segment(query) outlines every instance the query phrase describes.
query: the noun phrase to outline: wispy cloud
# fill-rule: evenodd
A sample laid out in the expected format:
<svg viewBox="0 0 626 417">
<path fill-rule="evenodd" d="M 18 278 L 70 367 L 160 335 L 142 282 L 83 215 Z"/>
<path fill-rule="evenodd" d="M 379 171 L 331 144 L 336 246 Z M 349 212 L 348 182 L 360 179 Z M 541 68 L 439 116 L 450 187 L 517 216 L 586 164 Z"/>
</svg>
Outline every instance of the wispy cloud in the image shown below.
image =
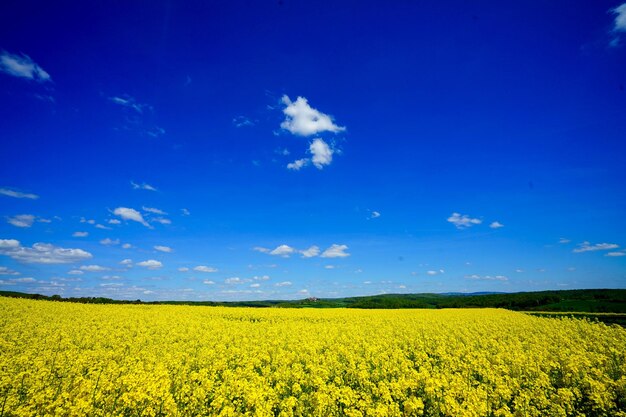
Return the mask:
<svg viewBox="0 0 626 417">
<path fill-rule="evenodd" d="M 52 81 L 50 75 L 37 64 L 28 56 L 24 54 L 18 55 L 3 51 L 0 54 L 0 71 L 16 77 L 29 79 L 41 83 Z"/>
<path fill-rule="evenodd" d="M 170 253 L 174 251 L 173 250 L 171 247 L 160 245 L 155 245 L 154 248 L 155 250 L 166 253 Z"/>
<path fill-rule="evenodd" d="M 494 275 L 496 276 L 486 275 L 482 276 L 480 275 L 474 274 L 472 275 L 468 275 L 464 277 L 467 279 L 477 280 L 494 281 L 508 281 L 508 277 L 507 277 L 503 275 Z"/>
<path fill-rule="evenodd" d="M 626 3 L 624 3 L 611 10 L 612 13 L 615 14 L 614 26 L 613 31 L 626 32 Z"/>
<path fill-rule="evenodd" d="M 302 255 L 303 258 L 309 258 L 317 256 L 320 254 L 320 248 L 314 245 L 308 248 L 309 249 L 299 251 Z"/>
<path fill-rule="evenodd" d="M 20 273 L 9 268 L 8 267 L 0 266 L 0 275 L 20 275 Z"/>
<path fill-rule="evenodd" d="M 281 128 L 286 130 L 294 134 L 304 136 L 308 136 L 326 131 L 335 133 L 344 131 L 346 127 L 341 127 L 333 123 L 332 119 L 329 115 L 325 114 L 310 106 L 307 99 L 303 97 L 297 97 L 296 101 L 292 102 L 288 96 L 284 95 L 281 100 L 285 107 L 282 112 L 287 116 L 281 124 Z"/>
<path fill-rule="evenodd" d="M 154 214 L 163 215 L 167 215 L 167 213 L 157 208 L 153 208 L 144 206 L 142 208 L 143 211 Z"/>
<path fill-rule="evenodd" d="M 590 242 L 586 241 L 580 244 L 571 252 L 577 253 L 608 250 L 619 248 L 619 245 L 612 243 L 603 243 L 593 244 L 593 246 Z"/>
<path fill-rule="evenodd" d="M 132 97 L 128 95 L 121 96 L 117 96 L 109 97 L 109 100 L 114 103 L 123 107 L 134 110 L 138 113 L 143 114 L 145 110 L 152 110 L 152 107 L 150 105 L 139 103 Z"/>
<path fill-rule="evenodd" d="M 170 219 L 161 217 L 154 217 L 156 218 L 152 218 L 150 221 L 154 223 L 158 223 L 162 224 L 167 225 L 171 224 L 172 222 Z"/>
<path fill-rule="evenodd" d="M 623 252 L 618 251 L 614 252 L 610 252 L 606 254 L 605 255 L 605 256 L 610 257 L 619 257 L 626 256 L 626 252 Z"/>
<path fill-rule="evenodd" d="M 376 211 L 372 211 L 370 214 L 369 219 L 373 219 L 378 218 L 381 216 L 380 212 Z"/>
<path fill-rule="evenodd" d="M 120 217 L 125 220 L 129 220 L 134 221 L 140 223 L 146 227 L 151 228 L 151 227 L 144 219 L 141 213 L 134 209 L 130 208 L 122 207 L 117 207 L 112 213 Z"/>
<path fill-rule="evenodd" d="M 0 195 L 3 195 L 15 198 L 26 199 L 38 199 L 39 197 L 38 195 L 31 193 L 25 193 L 17 190 L 6 188 L 0 188 Z"/>
<path fill-rule="evenodd" d="M 560 238 L 559 241 L 560 244 L 567 244 L 571 242 L 571 240 L 566 238 Z"/>
<path fill-rule="evenodd" d="M 449 222 L 455 225 L 459 229 L 469 228 L 474 225 L 481 224 L 483 221 L 477 218 L 472 218 L 467 215 L 462 215 L 459 213 L 454 212 L 447 220 Z"/>
<path fill-rule="evenodd" d="M 303 159 L 299 159 L 287 164 L 287 168 L 291 170 L 299 171 L 299 170 L 307 165 L 310 159 L 304 158 Z"/>
<path fill-rule="evenodd" d="M 282 281 L 284 282 L 279 282 L 274 285 L 278 287 L 284 287 L 293 285 L 292 284 L 292 282 L 288 281 Z"/>
<path fill-rule="evenodd" d="M 208 273 L 213 273 L 218 271 L 219 270 L 213 267 L 202 265 L 200 265 L 193 268 L 194 271 Z"/>
<path fill-rule="evenodd" d="M 140 184 L 132 181 L 130 183 L 133 189 L 137 189 L 153 191 L 157 191 L 157 189 L 151 185 L 146 183 L 145 182 Z"/>
<path fill-rule="evenodd" d="M 120 242 L 119 238 L 114 240 L 109 238 L 105 238 L 105 239 L 100 240 L 100 244 L 107 246 L 109 246 L 118 245 Z"/>
<path fill-rule="evenodd" d="M 111 268 L 101 266 L 99 265 L 84 265 L 80 267 L 81 272 L 82 271 L 93 272 L 100 272 L 109 270 Z"/>
<path fill-rule="evenodd" d="M 244 116 L 236 116 L 232 121 L 233 125 L 234 125 L 239 128 L 240 127 L 245 127 L 254 126 L 255 122 L 248 118 Z"/>
</svg>

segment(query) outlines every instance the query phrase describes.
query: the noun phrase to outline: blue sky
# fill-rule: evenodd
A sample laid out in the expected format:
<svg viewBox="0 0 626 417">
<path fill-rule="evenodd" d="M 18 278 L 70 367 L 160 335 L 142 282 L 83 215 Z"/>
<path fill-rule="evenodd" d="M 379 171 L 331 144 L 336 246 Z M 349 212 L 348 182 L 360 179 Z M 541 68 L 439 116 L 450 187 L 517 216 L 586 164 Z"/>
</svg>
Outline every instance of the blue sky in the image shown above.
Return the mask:
<svg viewBox="0 0 626 417">
<path fill-rule="evenodd" d="M 110 3 L 9 1 L 1 3 L 0 52 L 0 289 L 70 296 L 104 296 L 121 299 L 242 300 L 350 296 L 383 293 L 505 291 L 587 288 L 626 288 L 626 2 L 512 2 L 494 7 L 492 2 L 419 4 L 415 2 L 281 2 L 140 2 Z"/>
</svg>

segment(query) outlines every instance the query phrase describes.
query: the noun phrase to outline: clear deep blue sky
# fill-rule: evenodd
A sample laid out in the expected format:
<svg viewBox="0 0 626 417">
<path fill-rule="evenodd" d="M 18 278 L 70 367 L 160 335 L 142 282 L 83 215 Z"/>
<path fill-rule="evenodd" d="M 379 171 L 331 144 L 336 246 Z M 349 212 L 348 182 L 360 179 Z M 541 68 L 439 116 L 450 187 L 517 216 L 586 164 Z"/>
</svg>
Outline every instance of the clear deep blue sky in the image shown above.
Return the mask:
<svg viewBox="0 0 626 417">
<path fill-rule="evenodd" d="M 114 298 L 229 300 L 349 296 L 388 292 L 515 291 L 584 288 L 626 288 L 626 6 L 617 1 L 440 2 L 256 1 L 33 2 L 20 0 L 1 2 L 0 51 L 0 290 Z"/>
</svg>

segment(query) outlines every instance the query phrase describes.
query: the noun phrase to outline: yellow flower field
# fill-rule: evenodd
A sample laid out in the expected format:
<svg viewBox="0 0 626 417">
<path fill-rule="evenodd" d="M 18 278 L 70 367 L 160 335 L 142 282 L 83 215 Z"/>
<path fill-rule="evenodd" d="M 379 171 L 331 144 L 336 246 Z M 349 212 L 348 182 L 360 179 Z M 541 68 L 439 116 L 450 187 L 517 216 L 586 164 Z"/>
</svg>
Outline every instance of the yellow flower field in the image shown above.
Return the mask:
<svg viewBox="0 0 626 417">
<path fill-rule="evenodd" d="M 569 318 L 541 318 L 504 310 L 342 310 L 251 309 L 185 306 L 91 305 L 0 298 L 0 415 L 5 416 L 158 416 L 237 416 L 626 416 L 626 329 Z"/>
</svg>

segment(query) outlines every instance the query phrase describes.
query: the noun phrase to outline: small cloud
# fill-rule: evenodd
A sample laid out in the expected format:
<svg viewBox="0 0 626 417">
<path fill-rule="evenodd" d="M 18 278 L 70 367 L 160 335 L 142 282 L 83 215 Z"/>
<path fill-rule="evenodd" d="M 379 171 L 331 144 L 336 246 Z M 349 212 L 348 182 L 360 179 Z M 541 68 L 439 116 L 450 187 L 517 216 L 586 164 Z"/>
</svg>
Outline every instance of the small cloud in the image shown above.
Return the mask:
<svg viewBox="0 0 626 417">
<path fill-rule="evenodd" d="M 341 127 L 333 123 L 331 116 L 325 114 L 310 106 L 307 99 L 303 97 L 297 97 L 296 101 L 292 102 L 287 95 L 283 95 L 281 100 L 285 107 L 283 111 L 286 117 L 280 126 L 293 134 L 303 136 L 308 136 L 326 131 L 335 133 L 344 131 L 346 127 Z"/>
<path fill-rule="evenodd" d="M 377 211 L 372 211 L 369 218 L 372 219 L 378 218 L 382 215 Z"/>
<path fill-rule="evenodd" d="M 290 155 L 290 151 L 288 149 L 284 148 L 277 148 L 274 152 L 279 155 L 285 156 L 289 156 Z"/>
<path fill-rule="evenodd" d="M 120 260 L 119 264 L 122 265 L 129 267 L 133 265 L 133 263 L 132 259 L 125 259 L 121 261 Z"/>
<path fill-rule="evenodd" d="M 146 212 L 153 214 L 163 215 L 167 215 L 167 213 L 159 209 L 155 208 L 147 207 L 143 206 L 142 209 L 145 213 Z"/>
<path fill-rule="evenodd" d="M 524 271 L 525 270 L 519 268 L 514 271 L 517 273 L 523 273 Z"/>
<path fill-rule="evenodd" d="M 249 287 L 254 288 L 258 288 L 262 285 L 259 283 L 253 283 L 249 285 L 251 286 Z"/>
<path fill-rule="evenodd" d="M 299 170 L 307 165 L 309 160 L 305 158 L 303 159 L 299 159 L 287 164 L 287 168 L 291 170 L 299 171 Z"/>
<path fill-rule="evenodd" d="M 153 270 L 161 268 L 163 265 L 160 261 L 154 260 L 148 260 L 137 263 L 138 266 L 144 267 L 148 269 Z"/>
<path fill-rule="evenodd" d="M 129 220 L 134 221 L 140 223 L 146 227 L 151 228 L 151 227 L 144 219 L 142 215 L 138 211 L 131 208 L 121 207 L 117 207 L 112 213 L 120 217 L 125 220 Z"/>
<path fill-rule="evenodd" d="M 81 231 L 77 231 L 72 234 L 73 237 L 86 237 L 88 236 L 88 232 Z"/>
<path fill-rule="evenodd" d="M 12 225 L 17 227 L 24 228 L 28 228 L 32 226 L 35 220 L 35 216 L 28 214 L 22 214 L 20 215 L 16 215 L 12 217 L 7 217 L 7 222 Z"/>
<path fill-rule="evenodd" d="M 619 248 L 619 245 L 612 243 L 599 243 L 593 245 L 586 241 L 580 244 L 571 252 L 578 253 L 593 251 L 609 250 Z"/>
<path fill-rule="evenodd" d="M 194 271 L 195 271 L 207 273 L 211 273 L 219 271 L 217 269 L 212 267 L 202 265 L 194 267 Z"/>
<path fill-rule="evenodd" d="M 332 244 L 331 246 L 324 251 L 321 255 L 321 257 L 326 258 L 338 258 L 347 257 L 351 254 L 344 252 L 348 249 L 348 245 L 344 245 Z"/>
<path fill-rule="evenodd" d="M 158 251 L 167 253 L 171 253 L 173 250 L 171 247 L 159 245 L 155 245 L 154 248 L 154 249 Z"/>
<path fill-rule="evenodd" d="M 51 81 L 50 75 L 37 64 L 28 56 L 24 54 L 20 55 L 11 54 L 3 50 L 0 54 L 0 71 L 13 76 L 21 78 L 25 78 L 42 83 Z"/>
<path fill-rule="evenodd" d="M 122 246 L 123 249 L 128 249 L 132 248 L 132 245 L 128 243 L 124 243 Z"/>
<path fill-rule="evenodd" d="M 493 221 L 489 226 L 490 228 L 495 229 L 501 228 L 505 226 L 501 223 L 497 221 Z"/>
<path fill-rule="evenodd" d="M 621 252 L 617 251 L 619 252 L 610 252 L 605 255 L 605 256 L 610 257 L 619 257 L 626 256 L 626 252 Z"/>
<path fill-rule="evenodd" d="M 292 286 L 292 282 L 288 281 L 284 281 L 282 282 L 276 283 L 275 286 L 280 287 Z"/>
<path fill-rule="evenodd" d="M 122 279 L 122 277 L 118 275 L 105 275 L 101 277 L 101 279 L 106 280 L 117 280 Z"/>
<path fill-rule="evenodd" d="M 109 219 L 108 222 L 110 224 L 117 225 L 121 224 L 121 221 L 117 219 Z"/>
<path fill-rule="evenodd" d="M 168 225 L 172 223 L 170 219 L 165 218 L 161 217 L 157 217 L 150 220 L 154 223 L 158 223 L 166 225 Z"/>
<path fill-rule="evenodd" d="M 216 282 L 209 280 L 205 280 L 204 279 L 203 284 L 210 285 L 216 284 L 214 283 Z"/>
<path fill-rule="evenodd" d="M 184 208 L 181 209 L 181 214 L 184 216 L 188 216 L 190 215 L 190 211 L 188 209 Z"/>
<path fill-rule="evenodd" d="M 333 265 L 325 265 L 324 268 L 327 269 L 334 269 L 337 268 Z"/>
<path fill-rule="evenodd" d="M 253 250 L 259 252 L 264 253 L 268 253 L 272 250 L 271 249 L 263 247 L 257 247 L 259 246 L 255 247 L 254 246 Z"/>
<path fill-rule="evenodd" d="M 92 254 L 81 249 L 64 248 L 45 243 L 36 243 L 29 247 L 22 246 L 18 240 L 12 239 L 0 239 L 0 255 L 6 255 L 13 259 L 23 263 L 46 264 L 56 264 L 73 263 L 92 258 Z"/>
<path fill-rule="evenodd" d="M 626 32 L 626 3 L 623 3 L 610 11 L 616 15 L 614 23 L 614 28 L 612 29 L 616 32 Z"/>
<path fill-rule="evenodd" d="M 189 270 L 189 268 L 187 267 L 181 267 L 177 269 L 180 272 L 188 272 Z"/>
<path fill-rule="evenodd" d="M 106 230 L 111 230 L 111 228 L 109 227 L 107 227 L 101 224 L 97 224 L 96 223 L 95 228 Z"/>
<path fill-rule="evenodd" d="M 481 224 L 482 220 L 476 218 L 472 218 L 467 215 L 463 215 L 455 212 L 446 220 L 455 225 L 458 229 L 462 229 L 470 227 L 474 225 Z"/>
<path fill-rule="evenodd" d="M 0 266 L 0 275 L 20 275 L 20 273 L 9 268 L 8 267 Z"/>
<path fill-rule="evenodd" d="M 232 277 L 225 279 L 225 283 L 230 285 L 234 285 L 242 283 L 242 280 L 238 277 Z"/>
<path fill-rule="evenodd" d="M 98 265 L 84 265 L 80 267 L 80 270 L 90 272 L 100 272 L 109 270 L 109 268 Z"/>
<path fill-rule="evenodd" d="M 508 277 L 501 275 L 492 276 L 490 275 L 482 276 L 475 274 L 471 275 L 468 275 L 464 277 L 467 279 L 477 280 L 496 281 L 508 281 Z"/>
<path fill-rule="evenodd" d="M 0 188 L 0 195 L 3 195 L 15 198 L 26 199 L 38 199 L 39 197 L 38 195 L 30 193 L 27 193 L 21 192 L 17 190 L 5 188 Z"/>
<path fill-rule="evenodd" d="M 85 223 L 93 225 L 97 222 L 96 221 L 92 219 L 88 219 L 90 220 L 84 218 L 83 216 L 80 221 L 80 223 Z"/>
<path fill-rule="evenodd" d="M 24 277 L 22 278 L 16 278 L 10 279 L 11 282 L 20 283 L 33 283 L 37 281 L 34 278 L 30 277 Z"/>
<path fill-rule="evenodd" d="M 560 238 L 559 241 L 560 244 L 567 244 L 571 242 L 571 240 L 566 238 Z"/>
<path fill-rule="evenodd" d="M 234 118 L 233 117 L 232 123 L 237 127 L 245 127 L 254 126 L 255 124 L 253 121 L 248 118 L 244 116 L 238 116 Z"/>
<path fill-rule="evenodd" d="M 100 244 L 107 246 L 118 245 L 120 242 L 120 240 L 118 239 L 113 240 L 109 238 L 105 238 L 105 239 L 100 240 Z"/>
<path fill-rule="evenodd" d="M 312 246 L 305 250 L 301 250 L 300 253 L 301 253 L 303 258 L 309 258 L 317 256 L 320 252 L 320 248 L 317 246 Z"/>
<path fill-rule="evenodd" d="M 310 144 L 309 151 L 313 155 L 311 159 L 316 168 L 321 169 L 326 165 L 330 165 L 332 161 L 332 156 L 334 152 L 328 145 L 328 144 L 321 139 L 317 138 Z"/>
<path fill-rule="evenodd" d="M 152 110 L 152 107 L 150 105 L 138 103 L 133 97 L 126 95 L 119 97 L 120 96 L 109 97 L 110 101 L 118 105 L 135 111 L 140 114 L 144 114 L 144 110 Z"/>
<path fill-rule="evenodd" d="M 133 189 L 137 189 L 153 191 L 157 191 L 158 190 L 154 187 L 146 183 L 143 183 L 139 184 L 132 181 L 130 182 Z"/>
<path fill-rule="evenodd" d="M 83 275 L 84 273 L 84 271 L 76 269 L 75 269 L 68 271 L 68 274 L 73 275 Z"/>
<path fill-rule="evenodd" d="M 266 281 L 270 279 L 271 278 L 267 275 L 262 275 L 264 276 L 254 276 L 252 279 L 256 281 Z"/>
<path fill-rule="evenodd" d="M 156 138 L 165 134 L 166 132 L 163 128 L 156 126 L 153 127 L 145 131 L 146 134 L 154 138 Z"/>
<path fill-rule="evenodd" d="M 288 257 L 296 251 L 295 249 L 287 245 L 282 244 L 284 245 L 280 245 L 268 253 L 271 255 L 277 256 Z"/>
<path fill-rule="evenodd" d="M 439 272 L 434 270 L 428 270 L 426 273 L 427 275 L 434 276 L 439 274 Z"/>
</svg>

